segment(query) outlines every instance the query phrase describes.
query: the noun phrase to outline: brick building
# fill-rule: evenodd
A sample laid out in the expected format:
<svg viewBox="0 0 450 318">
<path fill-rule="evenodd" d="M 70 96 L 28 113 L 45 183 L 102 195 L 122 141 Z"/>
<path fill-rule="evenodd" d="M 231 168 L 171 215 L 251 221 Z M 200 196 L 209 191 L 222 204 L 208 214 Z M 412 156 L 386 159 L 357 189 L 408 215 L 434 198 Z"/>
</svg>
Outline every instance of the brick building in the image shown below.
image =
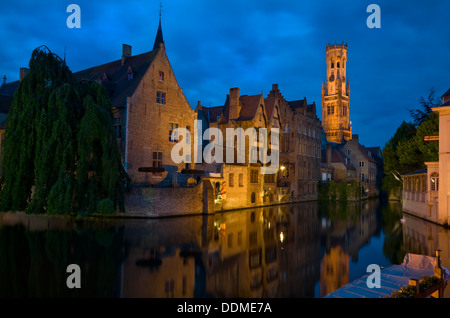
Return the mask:
<svg viewBox="0 0 450 318">
<path fill-rule="evenodd" d="M 316 114 L 316 103 L 308 104 L 306 98 L 294 101 L 286 101 L 278 89 L 278 85 L 274 84 L 272 90 L 269 94 L 269 98 L 275 98 L 279 100 L 280 107 L 282 118 L 284 118 L 281 137 L 280 156 L 280 160 L 281 170 L 278 181 L 280 187 L 284 187 L 288 189 L 292 201 L 316 200 L 318 193 L 318 183 L 320 180 L 321 156 L 321 123 Z"/>
<path fill-rule="evenodd" d="M 234 155 L 233 163 L 226 159 L 226 152 L 231 150 L 224 146 L 222 163 L 204 163 L 198 164 L 196 169 L 208 172 L 204 178 L 204 182 L 211 182 L 213 186 L 215 195 L 215 210 L 247 207 L 278 203 L 283 200 L 283 195 L 278 192 L 277 185 L 277 172 L 270 174 L 261 174 L 261 168 L 270 164 L 263 164 L 257 157 L 257 149 L 251 146 L 263 147 L 260 139 L 253 145 L 249 145 L 249 139 L 245 138 L 245 145 L 244 162 L 238 162 L 237 135 L 229 135 L 227 128 L 242 128 L 244 132 L 249 128 L 253 128 L 257 131 L 264 127 L 269 133 L 272 128 L 278 128 L 282 125 L 278 101 L 274 99 L 265 99 L 262 94 L 252 95 L 240 95 L 239 88 L 231 88 L 223 106 L 211 107 L 205 107 L 198 104 L 196 110 L 199 119 L 202 123 L 203 131 L 209 128 L 218 128 L 222 134 L 224 143 L 228 140 L 234 140 L 232 151 Z M 270 145 L 269 149 L 276 151 L 279 145 Z M 255 159 L 251 163 L 250 157 Z"/>
</svg>

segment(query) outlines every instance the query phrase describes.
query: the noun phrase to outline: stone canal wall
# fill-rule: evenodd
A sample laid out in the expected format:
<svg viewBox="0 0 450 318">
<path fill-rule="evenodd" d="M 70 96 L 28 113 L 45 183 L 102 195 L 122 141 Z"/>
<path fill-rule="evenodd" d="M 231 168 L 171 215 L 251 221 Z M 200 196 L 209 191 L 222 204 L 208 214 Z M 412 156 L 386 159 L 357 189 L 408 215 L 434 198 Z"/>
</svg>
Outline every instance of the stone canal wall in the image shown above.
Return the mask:
<svg viewBox="0 0 450 318">
<path fill-rule="evenodd" d="M 125 207 L 126 211 L 125 215 L 129 216 L 144 217 L 160 217 L 180 215 L 191 215 L 207 213 L 213 213 L 214 207 L 212 188 L 208 190 L 208 183 L 202 182 L 193 187 L 183 188 L 167 188 L 145 187 L 133 187 L 125 199 Z"/>
</svg>

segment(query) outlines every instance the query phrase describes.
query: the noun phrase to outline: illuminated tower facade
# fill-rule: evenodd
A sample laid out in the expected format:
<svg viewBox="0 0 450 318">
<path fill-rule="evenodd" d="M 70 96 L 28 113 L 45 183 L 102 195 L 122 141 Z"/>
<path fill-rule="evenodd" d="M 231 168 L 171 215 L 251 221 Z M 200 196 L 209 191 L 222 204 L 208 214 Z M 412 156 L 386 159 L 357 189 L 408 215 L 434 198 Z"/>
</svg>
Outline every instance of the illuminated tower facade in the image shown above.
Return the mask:
<svg viewBox="0 0 450 318">
<path fill-rule="evenodd" d="M 323 81 L 322 90 L 322 123 L 328 142 L 341 143 L 352 138 L 352 133 L 349 119 L 350 101 L 350 87 L 349 82 L 346 76 L 347 62 L 347 45 L 343 43 L 341 44 L 327 45 L 326 52 L 327 78 Z"/>
</svg>

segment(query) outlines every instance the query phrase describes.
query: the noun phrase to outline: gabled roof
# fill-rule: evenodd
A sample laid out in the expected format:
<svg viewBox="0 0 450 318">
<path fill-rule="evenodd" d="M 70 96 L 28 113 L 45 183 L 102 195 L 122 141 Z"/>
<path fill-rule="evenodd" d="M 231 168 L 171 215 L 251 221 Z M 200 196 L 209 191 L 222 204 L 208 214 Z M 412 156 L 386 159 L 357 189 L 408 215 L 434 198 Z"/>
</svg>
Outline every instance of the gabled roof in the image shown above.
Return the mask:
<svg viewBox="0 0 450 318">
<path fill-rule="evenodd" d="M 305 99 L 301 99 L 303 100 L 289 101 L 288 100 L 288 104 L 291 108 L 291 109 L 295 111 L 297 109 L 304 108 L 307 104 Z"/>
<path fill-rule="evenodd" d="M 264 99 L 264 103 L 266 108 L 266 115 L 268 119 L 271 119 L 273 117 L 276 103 L 277 99 L 275 96 L 270 96 Z"/>
<path fill-rule="evenodd" d="M 206 107 L 203 106 L 197 110 L 200 111 L 204 114 L 203 115 L 208 122 L 209 123 L 215 123 L 219 117 L 223 112 L 224 106 Z"/>
<path fill-rule="evenodd" d="M 356 170 L 354 166 L 351 164 L 350 159 L 345 156 L 339 149 L 333 148 L 331 150 L 331 159 L 330 163 L 341 163 L 349 170 Z"/>
<path fill-rule="evenodd" d="M 113 107 L 121 107 L 126 106 L 126 99 L 133 94 L 143 76 L 152 62 L 158 50 L 154 50 L 149 52 L 133 56 L 128 57 L 122 66 L 122 59 L 74 73 L 75 78 L 80 81 L 83 80 L 87 80 L 98 81 L 108 92 Z M 132 70 L 132 78 L 129 80 L 129 70 Z"/>
<path fill-rule="evenodd" d="M 73 73 L 77 81 L 87 80 L 99 82 L 107 91 L 110 97 L 111 101 L 113 107 L 122 107 L 126 106 L 126 99 L 133 94 L 139 83 L 158 52 L 161 43 L 164 43 L 162 35 L 161 18 L 160 20 L 153 50 L 149 52 L 133 56 L 126 57 L 123 63 L 121 59 Z M 0 86 L 0 95 L 13 96 L 19 85 L 19 80 Z"/>
<path fill-rule="evenodd" d="M 367 160 L 372 162 L 375 163 L 376 163 L 376 160 L 372 157 L 369 155 L 369 150 L 364 146 L 358 143 L 358 147 L 361 152 Z"/>
<path fill-rule="evenodd" d="M 261 94 L 257 95 L 245 96 L 240 96 L 241 110 L 238 120 L 239 121 L 253 120 L 254 119 L 256 115 L 260 105 L 264 105 L 264 103 L 261 103 L 261 100 L 264 100 Z"/>
</svg>

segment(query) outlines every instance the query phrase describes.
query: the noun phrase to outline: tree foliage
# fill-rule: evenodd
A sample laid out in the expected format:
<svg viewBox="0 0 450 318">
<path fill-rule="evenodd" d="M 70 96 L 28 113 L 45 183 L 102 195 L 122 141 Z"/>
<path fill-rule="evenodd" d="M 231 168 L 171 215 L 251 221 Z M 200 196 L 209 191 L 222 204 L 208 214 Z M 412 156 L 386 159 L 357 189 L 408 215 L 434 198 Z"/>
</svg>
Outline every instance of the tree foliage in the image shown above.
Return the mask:
<svg viewBox="0 0 450 318">
<path fill-rule="evenodd" d="M 2 161 L 3 173 L 1 181 L 0 210 L 25 210 L 29 213 L 67 214 L 72 212 L 81 213 L 95 213 L 101 201 L 102 211 L 124 210 L 124 191 L 129 179 L 123 168 L 113 130 L 113 116 L 108 95 L 98 83 L 90 82 L 78 83 L 64 62 L 45 47 L 40 47 L 33 51 L 29 65 L 30 70 L 27 76 L 22 80 L 14 97 L 7 121 Z M 105 200 L 111 200 L 113 208 L 105 209 Z"/>
<path fill-rule="evenodd" d="M 439 102 L 436 98 L 434 88 L 430 88 L 430 92 L 426 99 L 423 96 L 419 98 L 419 103 L 422 109 L 408 109 L 409 112 L 412 118 L 413 118 L 414 124 L 419 125 L 426 121 L 429 117 L 432 112 L 432 108 L 438 106 Z"/>
<path fill-rule="evenodd" d="M 437 114 L 432 112 L 432 108 L 439 105 L 434 96 L 434 91 L 432 88 L 427 98 L 422 97 L 418 100 L 421 108 L 409 111 L 413 120 L 413 123 L 402 122 L 394 135 L 385 146 L 382 153 L 384 164 L 385 176 L 383 180 L 383 189 L 389 191 L 395 188 L 401 187 L 401 181 L 393 174 L 397 175 L 415 171 L 426 167 L 424 162 L 434 161 L 438 160 L 438 141 L 424 141 L 425 136 L 439 135 L 439 118 Z"/>
</svg>

